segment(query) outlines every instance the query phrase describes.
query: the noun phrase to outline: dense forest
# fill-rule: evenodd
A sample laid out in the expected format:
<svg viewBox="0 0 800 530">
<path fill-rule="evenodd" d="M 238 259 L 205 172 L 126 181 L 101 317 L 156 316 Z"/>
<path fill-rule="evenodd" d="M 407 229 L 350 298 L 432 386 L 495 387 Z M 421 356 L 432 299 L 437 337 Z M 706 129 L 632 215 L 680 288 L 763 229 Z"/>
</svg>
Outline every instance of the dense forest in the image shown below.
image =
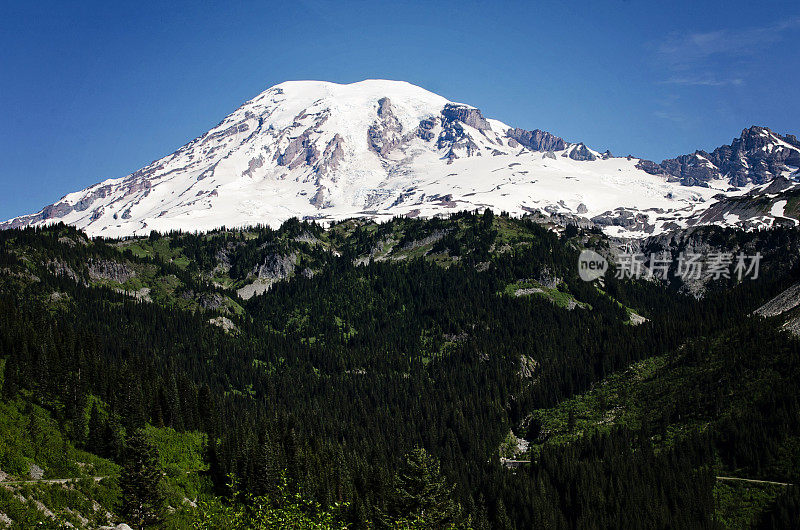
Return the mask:
<svg viewBox="0 0 800 530">
<path fill-rule="evenodd" d="M 752 311 L 800 281 L 796 257 L 800 231 L 787 228 L 749 233 L 710 228 L 693 235 L 709 246 L 733 245 L 764 253 L 764 274 L 752 281 L 708 281 L 701 298 L 687 293 L 676 280 L 616 279 L 613 268 L 600 282 L 582 282 L 577 275 L 578 252 L 588 247 L 610 257 L 615 243 L 596 230 L 558 227 L 485 211 L 425 220 L 399 218 L 382 224 L 350 220 L 327 227 L 293 219 L 278 229 L 256 227 L 199 234 L 173 233 L 121 240 L 92 239 L 65 225 L 0 232 L 0 480 L 0 526 L 61 525 L 92 527 L 119 522 L 139 527 L 454 528 L 791 528 L 799 522 L 800 444 L 800 341 L 782 328 L 787 314 L 763 319 Z M 76 478 L 73 488 L 29 479 L 41 469 L 44 479 Z"/>
</svg>

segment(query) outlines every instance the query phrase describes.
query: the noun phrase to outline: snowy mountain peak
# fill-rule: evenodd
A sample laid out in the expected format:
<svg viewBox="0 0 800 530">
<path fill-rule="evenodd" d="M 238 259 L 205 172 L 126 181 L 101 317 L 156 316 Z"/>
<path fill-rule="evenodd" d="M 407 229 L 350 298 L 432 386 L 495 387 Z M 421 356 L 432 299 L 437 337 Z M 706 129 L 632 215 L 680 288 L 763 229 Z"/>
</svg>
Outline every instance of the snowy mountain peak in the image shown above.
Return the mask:
<svg viewBox="0 0 800 530">
<path fill-rule="evenodd" d="M 796 172 L 800 166 L 800 144 L 794 135 L 781 136 L 766 127 L 754 125 L 742 131 L 741 136 L 732 140 L 731 144 L 721 146 L 710 153 L 699 150 L 690 155 L 684 155 L 663 161 L 659 164 L 644 160 L 640 164 L 640 168 L 650 173 L 668 175 L 686 185 L 704 185 L 712 180 L 725 179 L 731 186 L 742 187 L 751 184 L 762 184 L 780 176 L 786 176 Z"/>
<path fill-rule="evenodd" d="M 434 215 L 458 210 L 492 208 L 518 214 L 535 211 L 589 217 L 612 233 L 647 233 L 675 225 L 730 186 L 682 181 L 703 186 L 681 186 L 666 161 L 661 166 L 633 158 L 615 158 L 578 143 L 570 143 L 545 131 L 515 128 L 484 116 L 476 107 L 452 101 L 407 82 L 383 80 L 367 80 L 350 84 L 315 81 L 288 81 L 272 87 L 240 106 L 215 127 L 169 155 L 125 177 L 105 181 L 69 195 L 38 212 L 0 224 L 4 228 L 61 221 L 78 226 L 93 235 L 118 236 L 180 229 L 189 231 L 267 223 L 274 225 L 292 217 L 332 220 L 355 216 Z M 794 137 L 773 137 L 769 129 L 750 129 L 742 147 L 723 146 L 747 154 L 742 163 L 755 164 L 754 149 L 779 142 L 795 145 Z M 678 167 L 705 168 L 718 177 L 723 168 L 713 156 L 699 151 L 678 163 Z M 770 154 L 787 152 L 782 144 Z M 791 154 L 783 158 L 786 165 L 794 161 Z"/>
</svg>

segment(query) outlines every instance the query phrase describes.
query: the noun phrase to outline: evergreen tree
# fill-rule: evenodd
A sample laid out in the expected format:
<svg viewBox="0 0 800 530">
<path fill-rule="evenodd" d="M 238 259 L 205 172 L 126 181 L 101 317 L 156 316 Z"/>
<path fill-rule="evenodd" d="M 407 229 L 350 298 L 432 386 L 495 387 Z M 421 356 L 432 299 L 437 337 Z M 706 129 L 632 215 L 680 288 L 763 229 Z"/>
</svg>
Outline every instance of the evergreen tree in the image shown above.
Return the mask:
<svg viewBox="0 0 800 530">
<path fill-rule="evenodd" d="M 165 507 L 165 500 L 162 484 L 163 473 L 159 465 L 157 450 L 147 439 L 142 430 L 137 430 L 127 441 L 124 463 L 119 482 L 122 496 L 121 513 L 128 523 L 139 528 L 159 523 L 162 519 Z"/>
<path fill-rule="evenodd" d="M 461 507 L 453 498 L 455 486 L 448 483 L 446 477 L 442 474 L 439 461 L 422 448 L 417 448 L 406 454 L 402 465 L 395 478 L 393 515 L 399 519 L 408 521 L 420 528 L 446 528 L 458 523 L 461 513 Z"/>
<path fill-rule="evenodd" d="M 106 428 L 104 423 L 101 417 L 96 403 L 94 403 L 91 409 L 88 424 L 88 433 L 86 445 L 87 450 L 95 454 L 103 456 L 107 456 L 107 441 L 105 440 Z"/>
</svg>

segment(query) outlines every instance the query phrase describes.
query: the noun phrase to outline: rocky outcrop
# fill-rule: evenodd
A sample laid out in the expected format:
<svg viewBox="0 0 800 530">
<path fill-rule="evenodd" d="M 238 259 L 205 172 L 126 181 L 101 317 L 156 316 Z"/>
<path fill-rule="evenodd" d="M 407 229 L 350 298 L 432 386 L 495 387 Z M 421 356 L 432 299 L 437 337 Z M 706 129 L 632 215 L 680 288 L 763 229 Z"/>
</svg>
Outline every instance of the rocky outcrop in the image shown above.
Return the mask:
<svg viewBox="0 0 800 530">
<path fill-rule="evenodd" d="M 621 246 L 633 245 L 630 252 L 640 252 L 646 256 L 669 254 L 672 258 L 670 269 L 670 276 L 676 276 L 680 254 L 702 256 L 701 261 L 705 262 L 709 256 L 721 253 L 731 254 L 736 264 L 736 258 L 740 253 L 746 256 L 755 256 L 758 252 L 762 256 L 759 263 L 759 277 L 782 277 L 800 263 L 800 239 L 793 232 L 780 244 L 776 244 L 773 231 L 752 231 L 748 237 L 732 236 L 722 228 L 703 226 L 654 235 L 638 242 L 625 241 Z M 699 278 L 684 277 L 681 289 L 697 297 L 703 296 L 712 277 L 704 268 Z M 779 310 L 782 304 L 776 296 L 776 303 L 772 306 L 763 306 L 764 315 L 772 307 L 773 312 Z M 738 281 L 732 268 L 731 272 L 731 282 Z M 789 290 L 784 299 L 788 300 L 793 291 Z"/>
<path fill-rule="evenodd" d="M 88 264 L 89 275 L 92 280 L 101 280 L 112 281 L 120 283 L 125 283 L 137 274 L 125 264 L 116 261 L 106 260 L 90 260 Z"/>
<path fill-rule="evenodd" d="M 368 144 L 371 150 L 381 156 L 384 156 L 393 150 L 401 142 L 403 129 L 401 124 L 395 115 L 389 98 L 385 97 L 378 100 L 377 119 L 368 129 Z"/>
<path fill-rule="evenodd" d="M 273 280 L 257 279 L 255 281 L 238 289 L 237 293 L 242 299 L 247 300 L 255 296 L 260 295 L 268 291 L 271 286 L 274 282 Z"/>
<path fill-rule="evenodd" d="M 591 222 L 600 227 L 615 226 L 622 227 L 632 231 L 652 233 L 655 227 L 648 223 L 648 217 L 644 214 L 640 213 L 636 211 L 620 207 L 612 211 L 605 212 L 592 218 Z"/>
<path fill-rule="evenodd" d="M 559 151 L 566 148 L 567 144 L 563 139 L 548 132 L 537 129 L 531 131 L 519 128 L 516 128 L 507 130 L 506 135 L 523 146 L 534 151 Z"/>
<path fill-rule="evenodd" d="M 319 154 L 314 143 L 310 140 L 310 136 L 314 128 L 308 128 L 299 136 L 291 140 L 282 154 L 278 155 L 277 160 L 278 165 L 293 169 L 305 164 L 311 166 L 317 161 Z"/>
<path fill-rule="evenodd" d="M 520 376 L 528 379 L 533 377 L 537 369 L 539 364 L 536 360 L 529 356 L 524 354 L 520 356 Z"/>
<path fill-rule="evenodd" d="M 482 115 L 479 109 L 465 105 L 447 103 L 441 112 L 445 122 L 453 122 L 458 121 L 462 123 L 478 130 L 491 130 L 490 124 Z"/>
<path fill-rule="evenodd" d="M 446 104 L 441 113 L 441 117 L 425 119 L 421 121 L 414 134 L 425 140 L 431 140 L 435 135 L 434 130 L 437 124 L 441 123 L 441 130 L 436 140 L 436 148 L 447 151 L 444 157 L 450 163 L 455 159 L 463 157 L 481 156 L 481 149 L 471 136 L 465 126 L 476 129 L 485 135 L 485 131 L 491 131 L 491 127 L 488 121 L 483 117 L 478 109 L 464 105 L 454 104 Z"/>
<path fill-rule="evenodd" d="M 330 173 L 337 169 L 344 157 L 344 152 L 343 147 L 344 143 L 343 139 L 337 132 L 332 139 L 327 143 L 323 153 L 322 159 L 317 169 L 317 174 L 321 176 Z"/>
<path fill-rule="evenodd" d="M 243 177 L 254 177 L 255 171 L 263 166 L 265 161 L 265 160 L 262 154 L 257 157 L 255 157 L 249 160 L 248 167 L 242 174 Z"/>
<path fill-rule="evenodd" d="M 415 131 L 415 135 L 422 139 L 426 141 L 430 141 L 435 137 L 435 133 L 433 131 L 437 123 L 437 118 L 428 118 L 420 121 L 420 123 Z"/>
<path fill-rule="evenodd" d="M 308 201 L 313 205 L 318 208 L 324 208 L 327 203 L 326 199 L 327 193 L 327 188 L 322 184 L 317 190 L 314 196 Z"/>
<path fill-rule="evenodd" d="M 57 276 L 65 276 L 78 283 L 84 283 L 84 282 L 80 275 L 68 264 L 62 260 L 52 260 L 47 263 L 47 265 L 50 271 Z"/>
<path fill-rule="evenodd" d="M 29 466 L 29 476 L 31 480 L 40 480 L 44 478 L 44 470 L 39 466 L 35 464 L 31 463 Z"/>
<path fill-rule="evenodd" d="M 650 174 L 655 175 L 664 174 L 664 171 L 660 165 L 652 161 L 644 159 L 642 159 L 637 162 L 636 167 L 637 168 Z"/>
<path fill-rule="evenodd" d="M 252 272 L 260 279 L 276 280 L 285 278 L 294 272 L 296 261 L 297 263 L 297 255 L 294 253 L 289 255 L 273 254 L 267 255 L 262 263 Z"/>
<path fill-rule="evenodd" d="M 765 127 L 753 126 L 743 130 L 739 138 L 733 139 L 730 145 L 722 145 L 710 153 L 701 151 L 665 160 L 660 164 L 645 160 L 638 162 L 637 167 L 651 174 L 666 174 L 678 180 L 685 185 L 706 185 L 709 180 L 723 177 L 734 186 L 743 186 L 749 183 L 762 184 L 800 167 L 800 144 L 794 135 L 782 136 Z"/>
<path fill-rule="evenodd" d="M 800 304 L 800 282 L 785 290 L 767 302 L 756 310 L 754 313 L 764 317 L 770 317 L 777 316 L 795 308 Z"/>
<path fill-rule="evenodd" d="M 0 229 L 11 229 L 25 226 L 50 219 L 63 217 L 73 211 L 73 206 L 64 201 L 47 206 L 37 213 L 18 217 L 5 222 L 0 223 Z"/>
<path fill-rule="evenodd" d="M 687 225 L 692 226 L 720 223 L 730 224 L 735 223 L 738 227 L 746 229 L 754 229 L 783 224 L 790 226 L 797 226 L 800 216 L 800 210 L 795 206 L 786 207 L 786 204 L 796 205 L 800 195 L 800 184 L 783 177 L 777 177 L 767 186 L 753 189 L 745 194 L 733 196 L 714 196 L 718 200 L 703 211 L 687 220 Z M 780 208 L 781 201 L 785 207 Z"/>
<path fill-rule="evenodd" d="M 579 143 L 574 147 L 567 152 L 565 152 L 562 156 L 568 157 L 571 159 L 578 161 L 593 161 L 597 159 L 597 158 L 583 143 Z"/>
<path fill-rule="evenodd" d="M 442 149 L 447 149 L 447 154 L 444 156 L 451 162 L 455 159 L 460 158 L 459 153 L 467 157 L 480 155 L 480 147 L 469 135 L 464 129 L 460 121 L 443 124 L 443 129 L 437 140 L 437 148 Z"/>
<path fill-rule="evenodd" d="M 235 332 L 239 330 L 234 323 L 228 318 L 223 316 L 219 316 L 209 320 L 210 324 L 217 326 L 221 328 L 226 332 Z"/>
</svg>

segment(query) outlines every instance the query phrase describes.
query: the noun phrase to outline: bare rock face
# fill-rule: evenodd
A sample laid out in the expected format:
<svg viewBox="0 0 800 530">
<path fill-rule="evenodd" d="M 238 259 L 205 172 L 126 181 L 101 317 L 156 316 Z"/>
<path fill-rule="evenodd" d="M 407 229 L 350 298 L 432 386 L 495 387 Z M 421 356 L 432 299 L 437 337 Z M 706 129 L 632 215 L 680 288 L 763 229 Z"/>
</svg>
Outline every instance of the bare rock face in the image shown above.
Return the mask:
<svg viewBox="0 0 800 530">
<path fill-rule="evenodd" d="M 685 185 L 705 185 L 710 179 L 725 178 L 734 186 L 740 187 L 749 183 L 763 184 L 800 166 L 800 144 L 794 135 L 782 136 L 765 127 L 753 126 L 743 130 L 740 137 L 732 140 L 731 144 L 721 146 L 710 153 L 701 151 L 665 160 L 660 164 L 645 160 L 638 162 L 637 167 L 651 174 L 669 174 Z"/>
<path fill-rule="evenodd" d="M 631 325 L 635 326 L 640 325 L 648 321 L 649 320 L 645 317 L 634 312 L 631 312 L 629 316 L 629 320 L 628 321 Z"/>
<path fill-rule="evenodd" d="M 653 175 L 664 174 L 664 169 L 659 165 L 652 161 L 643 159 L 638 161 L 635 167 Z"/>
<path fill-rule="evenodd" d="M 459 121 L 469 126 L 478 130 L 490 130 L 491 127 L 489 123 L 482 115 L 479 109 L 465 105 L 453 104 L 446 104 L 442 111 L 442 115 L 445 121 L 452 122 Z"/>
<path fill-rule="evenodd" d="M 564 149 L 568 146 L 564 140 L 548 132 L 537 129 L 532 131 L 519 128 L 510 129 L 506 132 L 507 136 L 527 148 L 534 151 L 559 151 Z"/>
<path fill-rule="evenodd" d="M 344 142 L 343 138 L 337 133 L 328 143 L 324 149 L 323 156 L 317 171 L 318 175 L 324 175 L 336 170 L 344 157 L 344 152 L 343 148 Z"/>
<path fill-rule="evenodd" d="M 415 132 L 416 136 L 426 141 L 432 140 L 435 136 L 434 132 L 432 131 L 435 127 L 437 123 L 437 119 L 433 118 L 429 118 L 421 121 Z"/>
<path fill-rule="evenodd" d="M 284 255 L 276 254 L 268 254 L 265 258 L 263 263 L 256 268 L 254 272 L 259 279 L 267 279 L 271 280 L 284 279 L 293 273 L 297 259 L 297 254 Z"/>
<path fill-rule="evenodd" d="M 440 149 L 449 149 L 445 157 L 450 161 L 459 158 L 459 151 L 463 152 L 464 155 L 468 157 L 480 154 L 480 148 L 466 132 L 460 122 L 453 122 L 444 128 L 437 141 L 437 147 Z"/>
<path fill-rule="evenodd" d="M 41 212 L 26 216 L 22 216 L 0 224 L 0 229 L 11 229 L 25 226 L 29 224 L 49 219 L 62 217 L 73 211 L 74 207 L 66 202 L 61 202 L 44 207 Z"/>
<path fill-rule="evenodd" d="M 621 207 L 611 211 L 606 212 L 590 219 L 593 223 L 601 227 L 612 226 L 619 226 L 630 230 L 648 233 L 653 233 L 655 227 L 648 223 L 648 219 L 646 215 Z"/>
<path fill-rule="evenodd" d="M 253 177 L 256 170 L 264 165 L 265 160 L 262 154 L 258 156 L 251 159 L 248 163 L 248 168 L 242 174 L 242 176 L 247 177 Z"/>
<path fill-rule="evenodd" d="M 225 297 L 219 293 L 213 292 L 196 293 L 190 289 L 181 294 L 181 297 L 186 300 L 195 300 L 203 309 L 212 310 L 220 309 L 224 303 Z"/>
<path fill-rule="evenodd" d="M 318 208 L 324 208 L 326 205 L 327 188 L 323 185 L 318 188 L 314 196 L 310 199 L 310 203 Z"/>
<path fill-rule="evenodd" d="M 800 305 L 800 282 L 789 288 L 767 302 L 755 311 L 756 314 L 766 317 L 773 317 L 784 313 Z"/>
<path fill-rule="evenodd" d="M 568 155 L 566 153 L 562 156 L 567 156 L 571 159 L 578 161 L 593 161 L 597 159 L 597 158 L 583 143 L 579 143 L 575 148 L 570 151 Z"/>
<path fill-rule="evenodd" d="M 65 276 L 78 283 L 83 282 L 82 278 L 65 262 L 61 260 L 52 260 L 47 263 L 48 267 L 53 274 L 57 276 Z"/>
<path fill-rule="evenodd" d="M 310 141 L 310 135 L 314 129 L 310 127 L 304 131 L 301 135 L 291 140 L 289 144 L 282 154 L 279 155 L 277 161 L 278 165 L 287 167 L 293 169 L 305 164 L 311 166 L 318 159 L 318 152 L 313 142 Z"/>
<path fill-rule="evenodd" d="M 792 181 L 785 177 L 781 176 L 776 178 L 766 187 L 765 187 L 761 193 L 768 195 L 781 193 L 785 191 L 796 186 L 796 182 Z"/>
<path fill-rule="evenodd" d="M 221 328 L 227 332 L 234 332 L 239 330 L 232 321 L 226 317 L 222 316 L 218 316 L 209 320 L 210 324 L 217 326 Z"/>
<path fill-rule="evenodd" d="M 120 283 L 124 283 L 136 275 L 134 271 L 124 264 L 119 262 L 107 260 L 89 260 L 88 269 L 90 278 L 94 280 L 105 280 L 114 281 Z"/>
<path fill-rule="evenodd" d="M 753 231 L 751 241 L 743 243 L 734 238 L 723 237 L 718 229 L 707 227 L 697 227 L 658 234 L 642 240 L 631 249 L 632 252 L 641 252 L 646 256 L 667 254 L 672 257 L 671 274 L 677 275 L 678 259 L 681 254 L 706 256 L 701 261 L 707 261 L 708 256 L 714 253 L 730 253 L 734 258 L 735 264 L 737 255 L 753 256 L 760 252 L 759 277 L 779 277 L 796 267 L 800 259 L 800 239 L 791 236 L 784 244 L 776 245 L 770 238 L 769 231 Z M 771 315 L 785 314 L 798 305 L 796 297 L 800 291 L 796 284 L 762 306 L 756 313 L 766 316 Z M 687 277 L 682 278 L 681 290 L 699 298 L 703 296 L 712 277 L 705 269 L 699 278 Z M 732 270 L 731 275 L 734 281 L 736 276 Z"/>
<path fill-rule="evenodd" d="M 479 110 L 465 105 L 447 104 L 442 111 L 441 125 L 442 129 L 436 141 L 437 149 L 447 149 L 445 157 L 450 162 L 463 156 L 467 157 L 480 156 L 480 148 L 464 127 L 466 125 L 480 131 L 491 130 L 489 123 L 484 119 Z"/>
<path fill-rule="evenodd" d="M 538 366 L 538 362 L 531 357 L 523 354 L 524 355 L 520 355 L 520 376 L 524 378 L 532 378 L 537 370 Z"/>
<path fill-rule="evenodd" d="M 737 226 L 747 229 L 754 229 L 762 227 L 765 219 L 771 219 L 772 226 L 783 224 L 794 227 L 800 219 L 800 212 L 796 207 L 780 208 L 778 212 L 773 213 L 773 209 L 778 202 L 796 204 L 797 197 L 800 196 L 800 184 L 783 177 L 778 177 L 762 189 L 756 188 L 745 194 L 734 196 L 716 196 L 717 201 L 712 204 L 705 210 L 687 220 L 688 226 L 719 223 L 731 218 L 738 219 Z"/>
<path fill-rule="evenodd" d="M 384 156 L 390 152 L 401 142 L 403 129 L 401 124 L 395 115 L 389 98 L 385 97 L 378 100 L 377 120 L 368 130 L 368 142 L 370 149 L 379 155 Z"/>
</svg>

